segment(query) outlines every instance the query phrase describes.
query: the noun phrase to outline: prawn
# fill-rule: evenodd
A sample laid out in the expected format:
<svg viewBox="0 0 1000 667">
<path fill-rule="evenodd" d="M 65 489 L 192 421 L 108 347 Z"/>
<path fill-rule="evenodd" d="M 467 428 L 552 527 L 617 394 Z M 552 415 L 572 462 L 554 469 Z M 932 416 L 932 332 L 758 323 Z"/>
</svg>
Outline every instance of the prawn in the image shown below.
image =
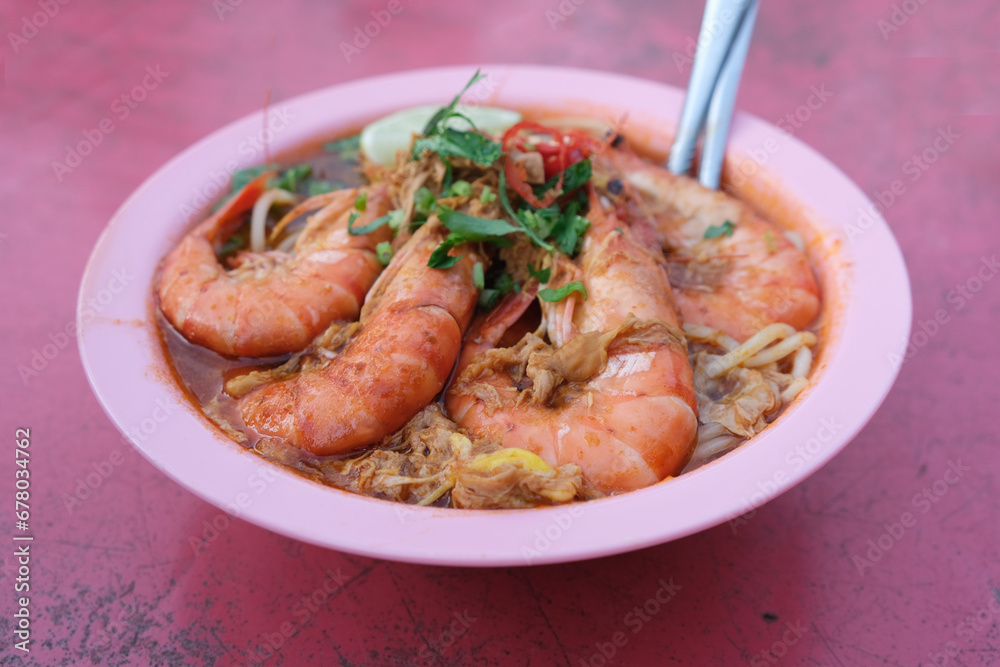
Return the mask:
<svg viewBox="0 0 1000 667">
<path fill-rule="evenodd" d="M 290 251 L 239 252 L 228 269 L 219 262 L 215 248 L 236 230 L 244 219 L 243 215 L 265 195 L 266 175 L 262 175 L 243 188 L 232 200 L 186 235 L 164 261 L 156 286 L 161 310 L 173 326 L 188 340 L 225 355 L 253 357 L 273 356 L 301 350 L 335 319 L 356 319 L 366 294 L 382 269 L 375 252 L 377 243 L 391 239 L 391 231 L 385 226 L 369 234 L 354 236 L 347 231 L 351 216 L 356 213 L 357 225 L 364 225 L 388 212 L 390 200 L 382 186 L 342 190 L 309 199 L 293 209 L 278 226 L 310 210 L 314 211 Z M 356 211 L 355 202 L 360 193 L 366 193 L 365 212 Z"/>
<path fill-rule="evenodd" d="M 707 189 L 692 179 L 676 175 L 625 150 L 611 149 L 594 156 L 594 169 L 610 182 L 616 179 L 625 186 L 624 196 L 617 198 L 623 217 L 635 215 L 647 218 L 654 226 L 667 257 L 670 279 L 683 320 L 688 323 L 719 329 L 738 341 L 745 341 L 770 324 L 783 322 L 799 330 L 808 326 L 818 315 L 820 303 L 819 290 L 805 254 L 780 229 L 756 215 L 749 206 L 721 192 Z"/>
<path fill-rule="evenodd" d="M 697 428 L 697 411 L 691 366 L 662 255 L 645 247 L 636 231 L 602 208 L 592 188 L 590 192 L 590 224 L 577 265 L 563 258 L 549 284 L 580 278 L 588 297 L 581 304 L 576 293 L 554 304 L 543 303 L 543 325 L 553 345 L 530 332 L 513 348 L 500 347 L 501 340 L 532 304 L 537 282 L 508 298 L 473 324 L 458 365 L 457 378 L 445 396 L 451 417 L 473 437 L 493 438 L 505 447 L 529 450 L 551 465 L 578 464 L 591 484 L 601 492 L 612 493 L 644 487 L 678 473 L 693 452 Z"/>
<path fill-rule="evenodd" d="M 318 455 L 346 453 L 377 442 L 400 429 L 441 391 L 451 373 L 479 296 L 473 277 L 475 263 L 484 261 L 472 247 L 463 246 L 464 257 L 450 269 L 435 269 L 427 266 L 432 251 L 445 240 L 447 230 L 433 217 L 406 242 L 374 285 L 362 311 L 359 331 L 330 362 L 304 371 L 289 378 L 257 386 L 239 400 L 240 411 L 245 424 L 264 436 L 281 437 L 291 445 Z"/>
</svg>

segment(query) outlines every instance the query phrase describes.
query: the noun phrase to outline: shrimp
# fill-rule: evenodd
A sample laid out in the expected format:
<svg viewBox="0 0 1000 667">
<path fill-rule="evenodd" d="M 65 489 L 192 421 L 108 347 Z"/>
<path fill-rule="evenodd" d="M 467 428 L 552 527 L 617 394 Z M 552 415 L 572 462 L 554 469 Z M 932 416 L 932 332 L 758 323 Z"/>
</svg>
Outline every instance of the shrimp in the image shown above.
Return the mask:
<svg viewBox="0 0 1000 667">
<path fill-rule="evenodd" d="M 662 256 L 644 246 L 635 230 L 604 210 L 591 188 L 590 226 L 577 264 L 561 258 L 550 284 L 577 277 L 584 284 L 588 297 L 581 304 L 576 293 L 555 304 L 543 303 L 543 322 L 553 346 L 530 332 L 512 349 L 498 346 L 501 340 L 532 303 L 537 283 L 510 297 L 473 324 L 458 365 L 458 375 L 445 397 L 452 418 L 472 436 L 496 439 L 505 447 L 529 450 L 551 465 L 578 464 L 591 485 L 607 494 L 645 487 L 678 473 L 693 452 L 698 421 L 692 371 Z"/>
<path fill-rule="evenodd" d="M 387 213 L 391 203 L 382 186 L 335 191 L 303 202 L 284 219 L 318 208 L 296 240 L 293 251 L 240 252 L 229 270 L 219 263 L 215 246 L 230 236 L 265 191 L 265 174 L 245 186 L 230 202 L 191 231 L 165 259 L 156 287 L 163 314 L 187 340 L 225 355 L 255 357 L 278 355 L 301 350 L 335 319 L 357 319 L 365 295 L 382 269 L 375 253 L 377 243 L 391 239 L 391 231 L 385 226 L 367 235 L 351 236 L 347 228 L 359 192 L 367 194 L 365 211 L 359 214 L 356 224 L 361 226 Z"/>
<path fill-rule="evenodd" d="M 691 178 L 675 175 L 624 150 L 608 150 L 594 157 L 594 170 L 609 179 L 619 179 L 625 186 L 625 197 L 619 198 L 619 211 L 626 209 L 622 216 L 639 215 L 653 222 L 668 260 L 669 275 L 684 322 L 719 329 L 738 341 L 745 341 L 768 325 L 778 322 L 800 329 L 809 325 L 818 315 L 820 303 L 819 291 L 805 254 L 776 227 L 756 215 L 749 206 L 721 192 L 706 189 Z M 721 234 L 705 238 L 711 227 Z"/>
<path fill-rule="evenodd" d="M 377 442 L 400 429 L 442 390 L 457 358 L 479 294 L 473 280 L 474 264 L 483 261 L 472 248 L 463 247 L 464 257 L 449 270 L 434 269 L 427 266 L 431 253 L 444 239 L 448 231 L 433 217 L 399 251 L 373 288 L 362 313 L 359 333 L 329 362 L 282 380 L 258 386 L 241 398 L 239 405 L 244 423 L 263 436 L 281 437 L 291 445 L 318 455 L 346 453 Z"/>
</svg>

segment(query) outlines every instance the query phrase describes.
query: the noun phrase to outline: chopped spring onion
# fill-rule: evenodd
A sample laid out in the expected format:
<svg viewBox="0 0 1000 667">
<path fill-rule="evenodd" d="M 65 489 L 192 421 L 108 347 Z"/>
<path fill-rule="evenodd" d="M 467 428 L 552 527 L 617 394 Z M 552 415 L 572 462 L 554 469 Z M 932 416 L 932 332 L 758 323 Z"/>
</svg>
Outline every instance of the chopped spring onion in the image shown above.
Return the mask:
<svg viewBox="0 0 1000 667">
<path fill-rule="evenodd" d="M 378 243 L 376 247 L 376 253 L 378 261 L 384 266 L 388 265 L 392 258 L 393 254 L 391 243 L 386 241 Z"/>
</svg>

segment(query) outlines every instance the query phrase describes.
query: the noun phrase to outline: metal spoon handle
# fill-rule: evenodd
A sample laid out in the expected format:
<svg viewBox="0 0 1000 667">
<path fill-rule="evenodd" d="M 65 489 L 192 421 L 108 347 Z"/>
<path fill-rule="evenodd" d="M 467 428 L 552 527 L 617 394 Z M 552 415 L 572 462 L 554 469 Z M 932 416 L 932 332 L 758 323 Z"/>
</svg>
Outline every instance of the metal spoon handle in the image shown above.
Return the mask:
<svg viewBox="0 0 1000 667">
<path fill-rule="evenodd" d="M 708 106 L 727 55 L 751 0 L 707 0 L 706 7 L 691 75 L 677 134 L 666 166 L 673 172 L 679 174 L 687 173 L 691 166 L 699 134 L 704 123 Z"/>
<path fill-rule="evenodd" d="M 714 90 L 708 110 L 699 170 L 699 182 L 707 188 L 718 189 L 729 131 L 742 72 L 751 40 L 760 0 L 752 0 L 726 59 Z"/>
</svg>

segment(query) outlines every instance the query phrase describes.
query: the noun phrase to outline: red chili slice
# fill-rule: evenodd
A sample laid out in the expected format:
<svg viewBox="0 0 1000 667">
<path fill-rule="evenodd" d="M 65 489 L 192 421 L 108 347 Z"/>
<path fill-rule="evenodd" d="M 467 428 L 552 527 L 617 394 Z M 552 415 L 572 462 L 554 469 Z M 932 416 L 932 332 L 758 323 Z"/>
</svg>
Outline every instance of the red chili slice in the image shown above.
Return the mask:
<svg viewBox="0 0 1000 667">
<path fill-rule="evenodd" d="M 535 150 L 542 155 L 546 180 L 558 173 L 559 179 L 555 187 L 551 188 L 541 200 L 536 197 L 530 185 L 525 182 L 526 173 L 523 167 L 509 158 L 505 159 L 504 169 L 507 182 L 524 200 L 533 206 L 543 208 L 552 204 L 561 195 L 565 169 L 595 153 L 602 152 L 607 145 L 584 133 L 574 130 L 564 132 L 535 122 L 523 121 L 507 129 L 502 139 L 502 149 L 509 155 L 510 150 L 515 148 L 522 151 Z M 551 142 L 528 143 L 523 135 L 526 131 L 530 134 L 546 134 L 553 138 Z"/>
</svg>

